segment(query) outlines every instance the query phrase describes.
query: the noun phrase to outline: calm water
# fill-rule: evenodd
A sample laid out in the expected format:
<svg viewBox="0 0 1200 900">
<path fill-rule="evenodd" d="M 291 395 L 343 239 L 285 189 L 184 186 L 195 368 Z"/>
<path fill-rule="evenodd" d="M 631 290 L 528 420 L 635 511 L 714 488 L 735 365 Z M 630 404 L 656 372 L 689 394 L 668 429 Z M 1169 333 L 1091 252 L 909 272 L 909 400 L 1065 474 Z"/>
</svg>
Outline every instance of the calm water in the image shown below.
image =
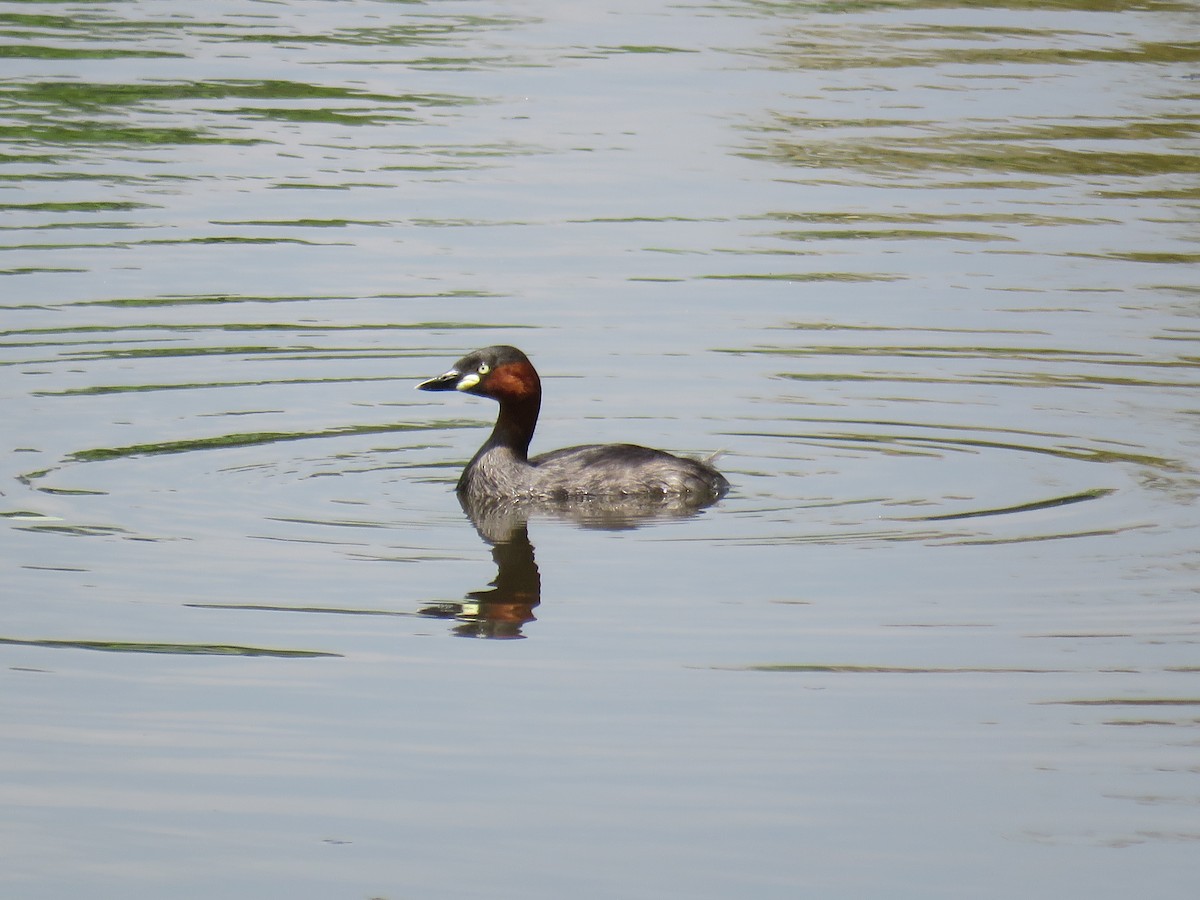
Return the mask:
<svg viewBox="0 0 1200 900">
<path fill-rule="evenodd" d="M 0 3 L 0 383 L 5 411 L 0 659 L 0 894 L 22 900 L 98 898 L 952 898 L 1189 896 L 1200 873 L 1200 393 L 1200 116 L 1200 8 L 1190 2 L 633 3 L 206 2 Z M 720 458 L 735 490 L 699 516 L 623 524 L 544 516 L 475 529 L 451 489 L 495 412 L 484 400 L 412 391 L 470 348 L 517 343 L 540 366 L 548 393 L 535 449 L 620 439 Z"/>
</svg>

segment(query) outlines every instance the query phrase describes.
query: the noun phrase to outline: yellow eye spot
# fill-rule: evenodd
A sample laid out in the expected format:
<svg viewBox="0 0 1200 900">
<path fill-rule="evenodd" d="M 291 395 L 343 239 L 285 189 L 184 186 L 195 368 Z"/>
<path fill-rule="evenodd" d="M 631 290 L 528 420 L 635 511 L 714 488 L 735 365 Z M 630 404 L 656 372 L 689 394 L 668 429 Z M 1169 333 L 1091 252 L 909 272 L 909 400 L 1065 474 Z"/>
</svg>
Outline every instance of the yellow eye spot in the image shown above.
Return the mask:
<svg viewBox="0 0 1200 900">
<path fill-rule="evenodd" d="M 478 367 L 477 371 L 479 375 L 486 375 L 490 370 L 489 366 L 486 362 L 482 362 Z"/>
</svg>

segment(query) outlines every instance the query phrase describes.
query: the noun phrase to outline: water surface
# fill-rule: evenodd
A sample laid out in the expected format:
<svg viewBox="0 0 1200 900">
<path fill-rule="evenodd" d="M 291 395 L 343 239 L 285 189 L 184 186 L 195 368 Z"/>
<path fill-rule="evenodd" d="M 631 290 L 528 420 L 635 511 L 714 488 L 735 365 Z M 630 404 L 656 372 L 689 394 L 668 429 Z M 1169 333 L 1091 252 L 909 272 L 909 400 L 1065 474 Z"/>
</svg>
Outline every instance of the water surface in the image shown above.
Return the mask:
<svg viewBox="0 0 1200 900">
<path fill-rule="evenodd" d="M 1197 877 L 1197 667 L 1198 163 L 1197 10 L 1193 3 L 994 2 L 630 4 L 230 1 L 195 8 L 149 3 L 0 3 L 0 389 L 4 394 L 1 792 L 5 897 L 182 897 L 844 897 L 1185 896 Z M 734 491 L 699 515 L 630 521 L 542 514 L 497 529 L 466 517 L 451 488 L 495 414 L 485 400 L 412 391 L 470 348 L 515 343 L 534 357 L 547 391 L 535 450 L 612 439 L 719 458 Z"/>
</svg>

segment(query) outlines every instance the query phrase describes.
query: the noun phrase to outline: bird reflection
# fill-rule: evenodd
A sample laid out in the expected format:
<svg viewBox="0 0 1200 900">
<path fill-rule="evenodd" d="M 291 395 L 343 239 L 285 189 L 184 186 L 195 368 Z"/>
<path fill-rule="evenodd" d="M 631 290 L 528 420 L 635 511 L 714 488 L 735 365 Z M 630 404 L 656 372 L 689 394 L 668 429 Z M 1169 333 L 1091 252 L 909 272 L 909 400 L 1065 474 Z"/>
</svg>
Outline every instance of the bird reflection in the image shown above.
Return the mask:
<svg viewBox="0 0 1200 900">
<path fill-rule="evenodd" d="M 459 494 L 460 504 L 482 539 L 491 546 L 498 573 L 487 589 L 468 592 L 463 601 L 440 603 L 421 609 L 421 615 L 456 620 L 452 632 L 457 636 L 502 639 L 524 638 L 523 625 L 536 619 L 533 611 L 541 602 L 541 580 L 528 530 L 529 520 L 534 517 L 562 520 L 586 529 L 609 530 L 631 530 L 649 522 L 691 517 L 713 502 L 688 502 L 688 496 L 637 496 L 564 501 L 523 502 L 501 499 L 472 499 Z"/>
<path fill-rule="evenodd" d="M 462 602 L 443 603 L 420 610 L 421 614 L 458 620 L 452 633 L 465 637 L 521 639 L 523 624 L 535 620 L 533 610 L 540 602 L 540 576 L 534 557 L 534 549 L 528 535 L 528 511 L 514 505 L 505 511 L 475 508 L 460 496 L 464 510 L 485 542 L 491 545 L 493 559 L 497 566 L 497 577 L 489 584 L 489 589 L 469 592 Z"/>
</svg>

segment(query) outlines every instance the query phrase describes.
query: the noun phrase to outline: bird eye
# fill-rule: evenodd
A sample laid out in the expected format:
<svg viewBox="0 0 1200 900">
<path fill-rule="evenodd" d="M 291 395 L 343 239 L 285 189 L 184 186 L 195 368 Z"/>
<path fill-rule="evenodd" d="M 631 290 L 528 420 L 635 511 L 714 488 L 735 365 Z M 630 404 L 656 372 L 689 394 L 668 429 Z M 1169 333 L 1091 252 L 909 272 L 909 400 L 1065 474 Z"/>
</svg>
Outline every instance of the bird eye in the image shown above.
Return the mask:
<svg viewBox="0 0 1200 900">
<path fill-rule="evenodd" d="M 485 362 L 479 364 L 477 371 L 479 375 L 486 375 L 490 370 L 489 365 Z"/>
</svg>

